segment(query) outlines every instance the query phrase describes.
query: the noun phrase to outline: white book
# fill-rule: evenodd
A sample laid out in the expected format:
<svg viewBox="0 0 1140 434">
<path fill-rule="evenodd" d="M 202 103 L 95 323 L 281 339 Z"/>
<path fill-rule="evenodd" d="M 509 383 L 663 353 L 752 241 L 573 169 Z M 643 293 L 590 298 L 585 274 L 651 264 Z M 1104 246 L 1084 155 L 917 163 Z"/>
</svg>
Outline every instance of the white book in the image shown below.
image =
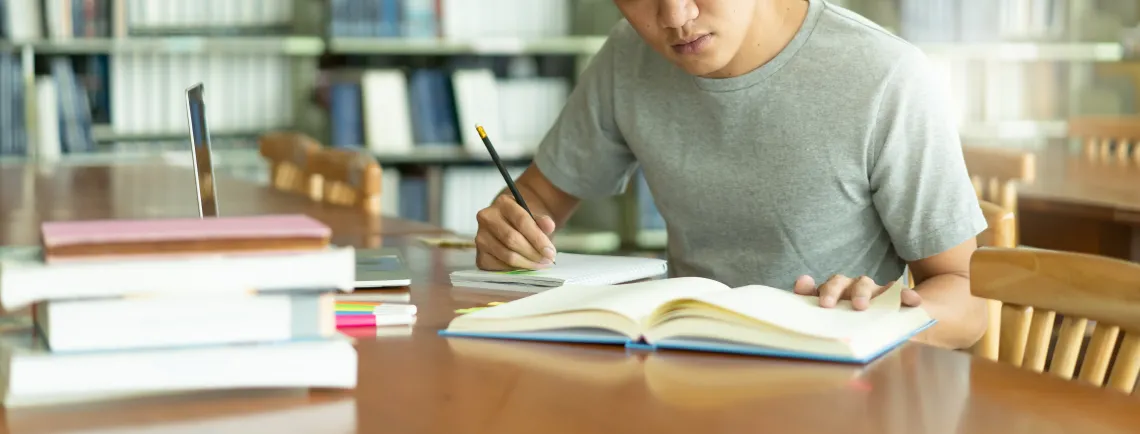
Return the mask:
<svg viewBox="0 0 1140 434">
<path fill-rule="evenodd" d="M 132 350 L 254 343 L 266 343 L 329 338 L 336 334 L 334 293 L 313 293 L 292 294 L 217 294 L 156 297 L 111 298 L 88 300 L 58 300 L 34 304 L 34 321 L 48 348 L 57 353 L 109 350 Z"/>
<path fill-rule="evenodd" d="M 6 19 L 7 29 L 9 39 L 14 42 L 33 41 L 38 40 L 42 38 L 41 23 L 43 12 L 41 8 L 42 3 L 38 0 L 6 0 L 7 4 L 4 19 Z"/>
<path fill-rule="evenodd" d="M 256 397 L 267 396 L 280 399 L 262 409 L 241 409 L 237 411 L 220 411 L 211 415 L 206 415 L 183 412 L 179 414 L 166 414 L 160 423 L 145 423 L 133 424 L 118 418 L 102 418 L 96 422 L 86 418 L 44 418 L 40 412 L 14 412 L 6 416 L 6 425 L 11 432 L 51 432 L 75 434 L 190 434 L 213 433 L 271 433 L 278 434 L 301 433 L 350 433 L 357 430 L 357 411 L 355 398 L 350 396 L 333 400 L 329 402 L 320 401 L 314 402 L 303 394 L 271 392 L 267 393 L 253 392 L 247 395 Z M 140 418 L 147 418 L 147 412 L 139 412 Z"/>
<path fill-rule="evenodd" d="M 384 170 L 380 173 L 382 178 L 381 187 L 382 191 L 381 196 L 381 214 L 385 216 L 396 217 L 400 217 L 400 192 L 399 188 L 401 176 L 399 170 Z"/>
<path fill-rule="evenodd" d="M 496 78 L 490 69 L 462 69 L 454 72 L 452 78 L 455 103 L 463 148 L 474 156 L 478 156 L 489 159 L 489 155 L 474 125 L 482 125 L 494 144 L 497 152 L 501 157 L 508 158 L 517 156 L 504 151 L 516 148 L 508 141 L 499 139 L 503 132 Z"/>
<path fill-rule="evenodd" d="M 850 301 L 841 301 L 831 308 L 821 307 L 818 297 L 762 285 L 749 285 L 733 288 L 712 279 L 685 277 L 621 285 L 579 285 L 562 287 L 456 317 L 440 334 L 444 336 L 621 345 L 648 350 L 674 350 L 721 353 L 866 364 L 894 349 L 935 322 L 923 308 L 901 306 L 901 280 L 874 299 L 866 309 L 857 312 Z"/>
<path fill-rule="evenodd" d="M 0 362 L 7 368 L 0 373 L 0 398 L 6 408 L 109 400 L 219 390 L 318 388 L 351 389 L 357 384 L 357 354 L 350 340 L 339 335 L 329 339 L 268 344 L 231 345 L 131 351 L 103 351 L 68 353 L 55 353 L 47 350 L 29 328 L 0 333 Z"/>
<path fill-rule="evenodd" d="M 60 131 L 60 122 L 58 92 L 54 78 L 50 76 L 38 76 L 35 81 L 36 87 L 36 124 L 37 132 L 36 149 L 38 157 L 46 161 L 54 161 L 60 158 L 62 150 Z"/>
<path fill-rule="evenodd" d="M 376 153 L 396 153 L 411 152 L 414 145 L 408 95 L 407 79 L 402 71 L 394 69 L 373 69 L 363 72 L 361 79 L 361 86 L 366 146 L 369 150 Z"/>
<path fill-rule="evenodd" d="M 556 259 L 556 264 L 545 269 L 498 272 L 497 271 L 471 270 L 454 271 L 450 275 L 452 285 L 477 288 L 498 289 L 528 292 L 539 292 L 552 288 L 568 285 L 611 285 L 664 276 L 667 272 L 667 261 L 654 258 L 559 253 Z"/>
<path fill-rule="evenodd" d="M 244 254 L 206 254 L 172 258 L 67 262 L 48 265 L 36 258 L 6 258 L 0 261 L 0 305 L 11 312 L 39 301 L 115 297 L 125 296 L 239 294 L 252 291 L 333 290 L 352 292 L 355 282 L 355 251 L 350 246 L 314 251 Z"/>
</svg>

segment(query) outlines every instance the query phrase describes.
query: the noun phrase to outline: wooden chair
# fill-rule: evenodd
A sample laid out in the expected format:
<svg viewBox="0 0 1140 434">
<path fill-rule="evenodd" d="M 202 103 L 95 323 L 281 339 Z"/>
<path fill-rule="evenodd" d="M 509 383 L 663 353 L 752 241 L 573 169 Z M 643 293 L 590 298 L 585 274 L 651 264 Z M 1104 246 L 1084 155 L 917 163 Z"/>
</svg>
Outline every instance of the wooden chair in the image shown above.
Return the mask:
<svg viewBox="0 0 1140 434">
<path fill-rule="evenodd" d="M 1021 150 L 978 146 L 963 146 L 964 159 L 978 198 L 994 203 L 1003 208 L 1016 213 L 1017 206 L 1016 184 L 1034 182 L 1036 171 L 1036 160 L 1033 153 Z"/>
<path fill-rule="evenodd" d="M 379 215 L 381 210 L 381 167 L 372 156 L 364 152 L 350 149 L 332 148 L 323 148 L 310 158 L 309 171 L 315 178 L 315 182 L 320 188 L 314 188 L 310 197 L 326 203 L 357 207 L 369 215 Z"/>
<path fill-rule="evenodd" d="M 1011 222 L 1013 243 L 1017 243 L 1018 238 L 1016 218 L 1017 206 L 1017 195 L 1016 186 L 1021 183 L 1033 182 L 1036 174 L 1036 159 L 1033 153 L 1021 150 L 978 146 L 964 146 L 963 150 L 965 162 L 978 198 L 996 205 L 1004 209 L 1014 213 L 1014 221 Z"/>
<path fill-rule="evenodd" d="M 1068 137 L 1082 140 L 1082 147 L 1083 153 L 1087 159 L 1098 161 L 1112 161 L 1126 163 L 1130 161 L 1140 164 L 1140 116 L 1088 116 L 1068 119 Z"/>
<path fill-rule="evenodd" d="M 1107 374 L 1107 387 L 1130 394 L 1135 387 L 1140 366 L 1140 288 L 1140 264 L 1095 255 L 1025 248 L 982 248 L 971 259 L 971 291 L 976 296 L 999 301 L 1003 304 L 999 331 L 1001 347 L 995 359 L 1012 365 L 1069 379 L 1076 374 L 1080 381 L 1104 387 Z M 1091 320 L 1097 322 L 1086 350 L 1081 350 L 1086 327 Z M 1051 340 L 1056 316 L 1064 316 L 1056 338 Z"/>
<path fill-rule="evenodd" d="M 994 247 L 1009 248 L 1016 247 L 1016 242 L 1014 236 L 1016 230 L 1013 212 L 989 201 L 980 200 L 980 207 L 989 227 L 977 237 L 979 247 Z M 987 331 L 983 336 L 969 351 L 975 355 L 995 359 L 998 351 L 999 339 L 998 333 L 1001 323 L 1001 309 L 1002 305 L 1000 301 L 989 299 L 987 303 L 988 310 Z"/>
<path fill-rule="evenodd" d="M 275 132 L 262 135 L 258 138 L 260 155 L 268 161 L 270 174 L 270 184 L 279 190 L 300 193 L 310 197 L 315 186 L 308 168 L 308 164 L 313 155 L 321 149 L 321 145 L 315 140 L 303 134 L 288 132 Z"/>
</svg>

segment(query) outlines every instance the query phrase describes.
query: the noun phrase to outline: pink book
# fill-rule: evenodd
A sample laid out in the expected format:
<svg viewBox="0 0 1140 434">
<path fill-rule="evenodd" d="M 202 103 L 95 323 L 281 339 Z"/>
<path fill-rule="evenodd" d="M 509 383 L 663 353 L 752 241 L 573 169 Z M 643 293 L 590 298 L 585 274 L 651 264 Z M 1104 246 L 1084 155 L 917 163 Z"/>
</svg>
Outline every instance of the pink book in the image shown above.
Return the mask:
<svg viewBox="0 0 1140 434">
<path fill-rule="evenodd" d="M 45 256 L 62 257 L 102 255 L 126 255 L 201 252 L 298 249 L 323 247 L 331 236 L 331 229 L 321 222 L 306 215 L 261 215 L 255 216 L 122 220 L 59 221 L 42 223 L 41 230 Z"/>
</svg>

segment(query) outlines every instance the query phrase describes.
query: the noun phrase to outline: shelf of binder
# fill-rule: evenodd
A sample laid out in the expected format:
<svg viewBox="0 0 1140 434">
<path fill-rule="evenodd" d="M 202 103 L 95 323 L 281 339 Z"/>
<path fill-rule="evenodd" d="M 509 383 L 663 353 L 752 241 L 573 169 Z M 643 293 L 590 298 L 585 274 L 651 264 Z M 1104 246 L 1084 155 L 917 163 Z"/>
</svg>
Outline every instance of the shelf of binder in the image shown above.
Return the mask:
<svg viewBox="0 0 1140 434">
<path fill-rule="evenodd" d="M 511 38 L 454 39 L 438 38 L 362 38 L 342 37 L 332 38 L 329 42 L 329 52 L 336 54 L 377 54 L 400 55 L 452 55 L 467 54 L 500 55 L 543 54 L 591 55 L 600 49 L 606 38 L 602 36 L 568 36 L 566 37 L 533 39 Z"/>
<path fill-rule="evenodd" d="M 915 44 L 931 57 L 946 59 L 985 60 L 1061 61 L 1114 62 L 1127 58 L 1123 45 L 1116 42 L 1059 43 L 1038 43 L 1030 42 L 1018 43 L 949 43 L 943 44 L 921 43 Z"/>
<path fill-rule="evenodd" d="M 45 54 L 113 54 L 136 53 L 207 53 L 211 54 L 228 53 L 254 53 L 265 54 L 269 53 L 299 56 L 318 56 L 324 52 L 324 44 L 321 38 L 313 36 L 156 36 L 152 37 L 110 38 L 83 38 L 35 41 L 16 45 L 30 46 L 35 52 Z"/>
<path fill-rule="evenodd" d="M 494 164 L 487 152 L 478 153 L 470 152 L 459 146 L 442 146 L 419 146 L 408 152 L 377 152 L 372 154 L 381 165 L 435 165 L 458 164 Z M 508 165 L 521 163 L 528 164 L 534 156 L 528 153 L 523 155 L 500 155 L 504 164 Z"/>
<path fill-rule="evenodd" d="M 74 153 L 63 153 L 53 157 L 45 156 L 36 156 L 41 161 L 51 161 L 59 164 L 72 166 L 101 165 L 129 162 L 156 162 L 173 165 L 191 165 L 191 158 L 189 149 L 181 150 L 168 147 L 158 147 L 148 148 L 144 146 L 138 149 L 130 150 L 119 149 Z M 262 163 L 256 147 L 223 147 L 212 150 L 213 162 L 216 167 L 222 168 L 234 166 L 248 166 Z M 29 157 L 24 155 L 6 155 L 0 157 L 0 163 L 23 164 L 28 163 Z"/>
<path fill-rule="evenodd" d="M 93 125 L 92 130 L 92 136 L 96 143 L 127 142 L 164 141 L 189 141 L 189 135 L 187 131 L 143 133 L 131 133 L 115 132 L 110 125 Z M 248 130 L 240 131 L 211 131 L 210 135 L 215 141 L 219 139 L 254 139 L 266 131 L 260 131 Z"/>
</svg>

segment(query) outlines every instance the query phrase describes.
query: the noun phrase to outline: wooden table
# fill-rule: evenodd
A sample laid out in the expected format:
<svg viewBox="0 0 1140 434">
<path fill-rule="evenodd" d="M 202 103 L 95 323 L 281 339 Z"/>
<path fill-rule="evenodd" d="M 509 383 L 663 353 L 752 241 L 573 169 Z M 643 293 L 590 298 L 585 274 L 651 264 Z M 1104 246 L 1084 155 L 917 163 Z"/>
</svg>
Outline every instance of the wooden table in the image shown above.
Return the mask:
<svg viewBox="0 0 1140 434">
<path fill-rule="evenodd" d="M 417 325 L 384 336 L 358 339 L 359 383 L 355 391 L 316 391 L 306 394 L 262 392 L 223 392 L 82 405 L 6 410 L 0 418 L 4 432 L 31 433 L 82 430 L 86 432 L 145 432 L 496 433 L 728 433 L 732 432 L 913 434 L 920 433 L 1135 433 L 1140 425 L 1140 399 L 917 344 L 909 344 L 865 367 L 735 356 L 673 352 L 630 352 L 617 347 L 441 338 L 435 333 L 454 317 L 454 310 L 518 296 L 449 286 L 447 272 L 473 265 L 472 251 L 434 249 L 413 242 L 413 233 L 386 237 L 403 252 L 414 273 L 410 299 L 421 309 Z M 47 216 L 138 215 L 106 191 L 128 191 L 112 182 L 76 182 L 52 191 L 45 177 L 40 191 L 53 194 L 11 201 L 5 181 L 0 216 L 20 215 L 11 203 Z M 270 189 L 247 195 L 235 193 L 257 189 L 231 181 L 222 195 L 224 209 L 255 211 L 253 206 L 229 202 L 238 199 L 263 206 L 262 211 L 309 211 L 333 222 L 338 239 L 357 245 L 367 244 L 372 232 L 360 219 L 332 218 L 330 208 L 304 208 Z M 114 168 L 93 172 L 110 179 L 122 176 L 142 183 L 135 186 L 163 186 L 172 173 L 138 168 Z M 5 222 L 6 234 L 35 229 L 30 216 L 18 223 Z M 66 212 L 64 203 L 84 205 Z M 158 197 L 156 192 L 134 197 Z"/>
<path fill-rule="evenodd" d="M 113 166 L 66 166 L 0 165 L 0 245 L 23 245 L 39 243 L 39 225 L 42 221 L 85 219 L 120 219 L 174 217 L 193 217 L 198 216 L 194 174 L 186 168 L 156 164 L 124 164 Z M 296 194 L 287 194 L 242 180 L 218 176 L 217 190 L 220 215 L 249 215 L 279 213 L 304 213 L 341 230 L 336 232 L 333 242 L 339 244 L 359 240 L 362 246 L 372 247 L 381 244 L 384 237 L 411 234 L 442 234 L 448 231 L 429 224 L 385 217 L 373 217 L 351 208 L 315 202 Z"/>
<path fill-rule="evenodd" d="M 1037 154 L 1037 179 L 1032 183 L 1020 186 L 1018 192 L 1019 231 L 1022 244 L 1051 249 L 1082 252 L 1140 261 L 1140 165 L 1134 162 L 1122 163 L 1090 160 L 1065 143 L 1053 142 Z"/>
</svg>

